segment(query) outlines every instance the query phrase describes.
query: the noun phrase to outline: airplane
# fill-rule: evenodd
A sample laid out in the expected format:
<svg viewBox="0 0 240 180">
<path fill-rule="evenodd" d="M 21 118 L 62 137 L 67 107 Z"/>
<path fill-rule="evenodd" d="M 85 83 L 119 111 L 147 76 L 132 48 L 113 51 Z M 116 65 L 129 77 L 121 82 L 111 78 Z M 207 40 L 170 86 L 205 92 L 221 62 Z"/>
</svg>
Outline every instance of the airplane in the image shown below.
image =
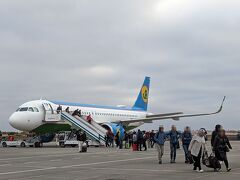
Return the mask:
<svg viewBox="0 0 240 180">
<path fill-rule="evenodd" d="M 189 114 L 185 114 L 182 112 L 178 112 L 159 114 L 154 114 L 147 111 L 148 106 L 148 102 L 150 82 L 150 77 L 145 77 L 145 79 L 139 93 L 135 103 L 132 107 L 122 106 L 124 105 L 112 106 L 104 106 L 100 105 L 84 104 L 69 102 L 58 101 L 48 100 L 36 100 L 27 102 L 23 104 L 10 116 L 9 121 L 10 125 L 15 128 L 22 131 L 35 132 L 39 134 L 50 133 L 55 133 L 63 130 L 67 130 L 71 129 L 71 125 L 63 121 L 56 121 L 54 120 L 46 121 L 45 117 L 50 111 L 52 115 L 56 112 L 58 105 L 62 106 L 63 111 L 68 106 L 71 112 L 77 109 L 81 109 L 82 115 L 86 116 L 91 115 L 92 119 L 96 122 L 102 126 L 107 129 L 111 129 L 115 134 L 120 128 L 120 132 L 123 133 L 127 127 L 137 127 L 145 123 L 150 123 L 156 120 L 172 119 L 177 121 L 181 118 L 190 117 L 203 116 L 207 116 L 217 114 L 221 112 L 225 98 L 224 97 L 220 107 L 216 112 L 206 113 Z"/>
</svg>

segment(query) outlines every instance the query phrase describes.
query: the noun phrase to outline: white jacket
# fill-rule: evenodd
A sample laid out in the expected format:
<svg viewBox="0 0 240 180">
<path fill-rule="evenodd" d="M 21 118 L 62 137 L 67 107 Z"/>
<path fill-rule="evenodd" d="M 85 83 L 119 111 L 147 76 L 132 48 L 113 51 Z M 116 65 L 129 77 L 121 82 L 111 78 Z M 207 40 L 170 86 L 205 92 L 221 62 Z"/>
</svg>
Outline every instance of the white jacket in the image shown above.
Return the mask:
<svg viewBox="0 0 240 180">
<path fill-rule="evenodd" d="M 203 137 L 201 137 L 197 135 L 195 135 L 192 139 L 189 146 L 189 150 L 193 156 L 198 156 L 201 148 L 202 148 L 201 155 L 202 156 L 204 151 L 206 150 L 205 144 L 206 142 L 205 143 L 205 138 Z"/>
</svg>

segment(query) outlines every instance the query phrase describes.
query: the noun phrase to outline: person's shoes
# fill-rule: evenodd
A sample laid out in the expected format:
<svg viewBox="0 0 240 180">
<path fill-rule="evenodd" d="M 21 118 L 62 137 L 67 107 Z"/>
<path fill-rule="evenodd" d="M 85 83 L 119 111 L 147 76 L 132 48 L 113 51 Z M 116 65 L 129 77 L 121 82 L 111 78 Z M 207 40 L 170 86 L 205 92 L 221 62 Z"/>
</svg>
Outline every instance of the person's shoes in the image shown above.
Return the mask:
<svg viewBox="0 0 240 180">
<path fill-rule="evenodd" d="M 227 168 L 227 172 L 230 172 L 231 170 L 231 168 Z"/>
<path fill-rule="evenodd" d="M 162 164 L 162 161 L 159 161 L 159 164 Z"/>
<path fill-rule="evenodd" d="M 188 164 L 189 163 L 186 159 L 185 163 Z"/>
<path fill-rule="evenodd" d="M 196 172 L 201 173 L 203 173 L 205 171 L 202 169 L 198 170 L 196 170 Z"/>
<path fill-rule="evenodd" d="M 176 161 L 174 159 L 172 163 L 176 163 Z"/>
<path fill-rule="evenodd" d="M 82 153 L 82 151 L 79 151 L 79 153 Z"/>
<path fill-rule="evenodd" d="M 171 160 L 170 163 L 173 163 L 173 160 Z"/>
<path fill-rule="evenodd" d="M 197 167 L 194 167 L 193 170 L 196 171 L 197 169 Z"/>
<path fill-rule="evenodd" d="M 219 172 L 219 169 L 214 169 L 214 172 Z"/>
</svg>

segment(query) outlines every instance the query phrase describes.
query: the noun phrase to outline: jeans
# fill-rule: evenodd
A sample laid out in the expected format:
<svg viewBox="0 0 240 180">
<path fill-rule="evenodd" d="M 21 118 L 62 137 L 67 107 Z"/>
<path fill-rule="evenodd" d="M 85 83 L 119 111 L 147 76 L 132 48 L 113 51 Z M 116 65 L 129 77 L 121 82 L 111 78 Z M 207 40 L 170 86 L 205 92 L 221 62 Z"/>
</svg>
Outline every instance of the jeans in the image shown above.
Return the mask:
<svg viewBox="0 0 240 180">
<path fill-rule="evenodd" d="M 171 161 L 175 161 L 176 157 L 177 144 L 170 143 L 170 151 L 171 149 L 170 155 Z"/>
<path fill-rule="evenodd" d="M 187 145 L 183 145 L 183 149 L 185 154 L 185 161 L 189 161 L 188 154 L 188 152 L 189 144 Z"/>
<path fill-rule="evenodd" d="M 200 171 L 201 169 L 201 156 L 199 155 L 197 156 L 193 156 L 194 164 L 194 170 L 197 170 L 198 167 Z"/>
</svg>

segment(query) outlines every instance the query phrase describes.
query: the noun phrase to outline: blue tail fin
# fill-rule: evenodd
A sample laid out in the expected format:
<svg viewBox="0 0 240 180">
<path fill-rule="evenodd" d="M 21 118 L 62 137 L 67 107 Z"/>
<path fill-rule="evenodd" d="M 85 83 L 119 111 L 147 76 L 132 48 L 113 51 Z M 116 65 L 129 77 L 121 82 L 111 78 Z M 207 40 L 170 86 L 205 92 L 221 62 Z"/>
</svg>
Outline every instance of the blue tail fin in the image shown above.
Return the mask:
<svg viewBox="0 0 240 180">
<path fill-rule="evenodd" d="M 148 103 L 149 91 L 150 81 L 150 77 L 145 77 L 145 78 L 144 82 L 140 91 L 137 99 L 133 107 L 133 109 L 141 109 L 145 111 L 147 111 Z"/>
</svg>

